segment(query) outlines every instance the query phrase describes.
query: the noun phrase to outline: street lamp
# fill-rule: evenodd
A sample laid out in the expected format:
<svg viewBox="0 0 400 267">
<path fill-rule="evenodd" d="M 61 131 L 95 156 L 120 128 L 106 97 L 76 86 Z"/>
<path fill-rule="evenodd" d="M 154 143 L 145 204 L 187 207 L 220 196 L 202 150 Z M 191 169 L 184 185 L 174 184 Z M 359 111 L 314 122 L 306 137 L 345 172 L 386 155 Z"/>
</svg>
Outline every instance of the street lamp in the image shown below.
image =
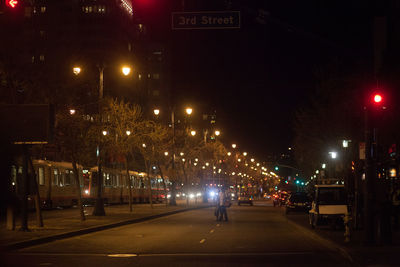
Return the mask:
<svg viewBox="0 0 400 267">
<path fill-rule="evenodd" d="M 186 109 L 186 113 L 189 115 L 191 115 L 193 111 L 193 109 L 189 107 L 187 108 Z"/>
<path fill-rule="evenodd" d="M 195 136 L 196 135 L 196 131 L 194 130 L 193 130 L 190 132 L 192 136 Z"/>
<path fill-rule="evenodd" d="M 76 110 L 74 109 L 70 109 L 69 111 L 70 115 L 74 115 L 76 112 Z"/>
<path fill-rule="evenodd" d="M 238 146 L 236 144 L 232 144 L 232 148 L 234 149 Z"/>
<path fill-rule="evenodd" d="M 166 156 L 168 156 L 169 152 L 167 151 L 165 151 L 164 154 Z"/>
<path fill-rule="evenodd" d="M 337 157 L 337 152 L 332 151 L 334 152 L 329 152 L 329 154 L 330 154 L 332 159 L 336 159 Z"/>
<path fill-rule="evenodd" d="M 81 68 L 77 66 L 75 67 L 73 67 L 73 73 L 76 75 L 80 74 L 81 70 Z"/>
<path fill-rule="evenodd" d="M 216 136 L 219 136 L 220 135 L 220 131 L 218 130 L 216 130 L 215 133 Z"/>
<path fill-rule="evenodd" d="M 128 136 L 131 134 L 131 131 L 127 130 L 126 133 Z"/>
<path fill-rule="evenodd" d="M 121 69 L 123 74 L 126 76 L 128 76 L 130 74 L 131 70 L 132 69 L 128 66 L 123 66 Z"/>
<path fill-rule="evenodd" d="M 154 109 L 153 111 L 156 116 L 158 116 L 160 114 L 160 110 L 158 109 Z"/>
<path fill-rule="evenodd" d="M 247 152 L 243 152 L 243 156 L 247 156 Z"/>
</svg>

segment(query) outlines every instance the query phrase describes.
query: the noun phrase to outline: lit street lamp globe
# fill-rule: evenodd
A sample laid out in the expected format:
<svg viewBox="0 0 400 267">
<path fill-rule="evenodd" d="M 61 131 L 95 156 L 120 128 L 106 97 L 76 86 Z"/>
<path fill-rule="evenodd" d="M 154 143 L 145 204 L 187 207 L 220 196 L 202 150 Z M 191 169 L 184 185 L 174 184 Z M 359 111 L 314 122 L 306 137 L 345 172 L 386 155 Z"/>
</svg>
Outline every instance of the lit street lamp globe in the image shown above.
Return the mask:
<svg viewBox="0 0 400 267">
<path fill-rule="evenodd" d="M 193 109 L 191 108 L 186 108 L 186 113 L 189 115 L 191 115 L 193 111 Z"/>
<path fill-rule="evenodd" d="M 130 74 L 131 70 L 132 69 L 128 66 L 123 66 L 125 67 L 121 67 L 123 68 L 121 69 L 123 74 L 126 76 Z"/>
<path fill-rule="evenodd" d="M 77 66 L 75 67 L 73 67 L 73 72 L 75 75 L 79 75 L 81 71 L 81 68 Z"/>
</svg>

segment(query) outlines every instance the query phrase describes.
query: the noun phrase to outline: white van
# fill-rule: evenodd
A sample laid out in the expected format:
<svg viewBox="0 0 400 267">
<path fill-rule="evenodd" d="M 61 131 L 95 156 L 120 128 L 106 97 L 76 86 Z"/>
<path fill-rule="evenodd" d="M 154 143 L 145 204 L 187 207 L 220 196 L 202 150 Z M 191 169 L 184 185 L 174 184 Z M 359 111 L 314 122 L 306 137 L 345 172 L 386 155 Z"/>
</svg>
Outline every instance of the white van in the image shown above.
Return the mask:
<svg viewBox="0 0 400 267">
<path fill-rule="evenodd" d="M 312 203 L 311 208 L 309 212 L 309 222 L 311 227 L 314 228 L 318 225 L 322 224 L 325 222 L 331 223 L 332 226 L 334 226 L 338 223 L 343 223 L 344 216 L 348 214 L 347 195 L 345 190 L 344 185 L 315 185 L 315 197 Z"/>
</svg>

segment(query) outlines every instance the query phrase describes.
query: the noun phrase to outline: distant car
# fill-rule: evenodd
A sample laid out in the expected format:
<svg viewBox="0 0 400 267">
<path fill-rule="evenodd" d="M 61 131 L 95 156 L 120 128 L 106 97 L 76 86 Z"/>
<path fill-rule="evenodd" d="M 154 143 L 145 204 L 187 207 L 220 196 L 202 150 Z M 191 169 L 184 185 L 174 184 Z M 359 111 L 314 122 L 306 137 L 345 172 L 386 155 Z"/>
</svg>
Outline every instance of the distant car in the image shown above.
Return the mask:
<svg viewBox="0 0 400 267">
<path fill-rule="evenodd" d="M 299 211 L 308 212 L 311 208 L 311 200 L 306 193 L 298 192 L 299 193 L 295 193 L 291 194 L 286 203 L 286 213 L 288 213 L 294 211 Z"/>
<path fill-rule="evenodd" d="M 252 206 L 253 204 L 253 196 L 249 195 L 247 195 L 243 194 L 238 197 L 238 205 L 240 206 L 242 204 L 248 204 Z"/>
<path fill-rule="evenodd" d="M 275 207 L 275 206 L 279 205 L 279 195 L 276 193 L 272 195 L 273 206 Z"/>
</svg>

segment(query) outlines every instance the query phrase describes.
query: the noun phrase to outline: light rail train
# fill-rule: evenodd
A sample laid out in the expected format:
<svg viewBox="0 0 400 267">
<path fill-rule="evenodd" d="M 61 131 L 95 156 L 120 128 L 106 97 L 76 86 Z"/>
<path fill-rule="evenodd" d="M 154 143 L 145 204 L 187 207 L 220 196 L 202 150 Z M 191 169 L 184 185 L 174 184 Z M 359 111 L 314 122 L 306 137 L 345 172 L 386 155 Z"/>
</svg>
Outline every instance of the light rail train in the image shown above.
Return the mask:
<svg viewBox="0 0 400 267">
<path fill-rule="evenodd" d="M 32 161 L 39 190 L 40 202 L 44 208 L 66 207 L 76 205 L 78 202 L 77 188 L 74 175 L 73 167 L 71 162 L 58 162 L 46 160 L 34 160 Z M 120 204 L 129 202 L 129 188 L 126 170 L 109 168 L 102 168 L 102 197 L 105 204 Z M 88 169 L 78 165 L 78 169 L 79 181 L 83 203 L 87 205 L 93 204 L 97 196 L 97 183 L 98 167 Z M 149 198 L 148 181 L 149 177 L 145 172 L 128 171 L 132 190 L 132 203 L 149 203 Z M 163 180 L 159 176 L 151 177 L 151 184 L 152 198 L 153 202 L 162 202 L 165 198 L 165 192 Z M 11 179 L 14 188 L 18 193 L 18 184 L 22 179 L 23 172 L 21 166 L 12 166 Z M 33 202 L 30 198 L 29 205 L 33 208 Z M 166 179 L 166 183 L 168 186 L 168 180 Z M 33 183 L 30 183 L 33 189 Z"/>
</svg>

